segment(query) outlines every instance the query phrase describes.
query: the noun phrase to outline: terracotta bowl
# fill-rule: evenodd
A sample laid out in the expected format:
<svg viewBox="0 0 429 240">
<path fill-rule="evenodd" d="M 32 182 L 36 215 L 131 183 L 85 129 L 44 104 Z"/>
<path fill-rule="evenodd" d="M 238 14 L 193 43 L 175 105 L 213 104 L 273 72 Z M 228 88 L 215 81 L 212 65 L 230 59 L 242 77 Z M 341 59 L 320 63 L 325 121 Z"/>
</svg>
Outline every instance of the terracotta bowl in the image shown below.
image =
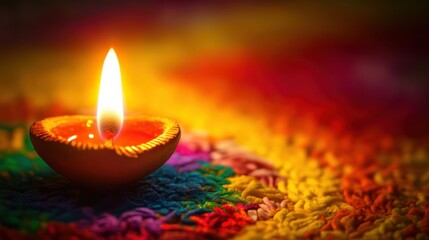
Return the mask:
<svg viewBox="0 0 429 240">
<path fill-rule="evenodd" d="M 99 186 L 107 188 L 134 182 L 144 177 L 157 169 L 165 163 L 173 153 L 179 141 L 181 133 L 179 125 L 172 120 L 156 117 L 133 117 L 125 118 L 123 127 L 118 137 L 113 141 L 113 145 L 106 144 L 99 136 L 95 118 L 91 116 L 62 116 L 49 118 L 35 122 L 30 128 L 30 138 L 36 151 L 44 161 L 56 171 L 72 181 L 89 186 Z"/>
</svg>

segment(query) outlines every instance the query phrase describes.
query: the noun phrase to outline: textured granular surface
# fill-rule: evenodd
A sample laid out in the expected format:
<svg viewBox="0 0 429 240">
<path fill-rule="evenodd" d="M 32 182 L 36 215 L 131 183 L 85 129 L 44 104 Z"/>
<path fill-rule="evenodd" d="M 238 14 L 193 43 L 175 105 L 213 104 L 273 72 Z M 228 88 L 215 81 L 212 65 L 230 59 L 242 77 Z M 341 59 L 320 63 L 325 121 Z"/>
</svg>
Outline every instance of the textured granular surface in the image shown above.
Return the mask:
<svg viewBox="0 0 429 240">
<path fill-rule="evenodd" d="M 111 192 L 96 192 L 74 186 L 52 171 L 35 153 L 27 137 L 19 136 L 22 126 L 3 126 L 1 131 L 15 137 L 13 141 L 22 148 L 1 152 L 0 169 L 0 236 L 4 239 L 18 239 L 23 238 L 46 239 L 68 238 L 81 239 L 183 239 L 226 238 L 249 239 L 308 238 L 336 239 L 347 238 L 381 239 L 403 239 L 407 238 L 424 239 L 429 238 L 429 173 L 427 163 L 427 150 L 410 141 L 397 142 L 383 137 L 379 143 L 367 144 L 372 137 L 335 139 L 337 146 L 326 139 L 310 144 L 297 136 L 282 147 L 272 147 L 269 157 L 253 154 L 251 148 L 244 148 L 230 139 L 214 139 L 206 134 L 186 132 L 178 148 L 166 165 L 131 187 Z M 285 139 L 266 139 L 275 145 Z"/>
</svg>

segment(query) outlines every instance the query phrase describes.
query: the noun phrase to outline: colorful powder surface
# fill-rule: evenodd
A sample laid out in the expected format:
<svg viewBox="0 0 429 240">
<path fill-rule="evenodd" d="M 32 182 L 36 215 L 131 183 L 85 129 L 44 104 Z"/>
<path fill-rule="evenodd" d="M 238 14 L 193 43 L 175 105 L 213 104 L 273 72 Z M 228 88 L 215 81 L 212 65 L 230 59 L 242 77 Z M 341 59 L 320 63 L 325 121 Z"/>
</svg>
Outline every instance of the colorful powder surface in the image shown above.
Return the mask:
<svg viewBox="0 0 429 240">
<path fill-rule="evenodd" d="M 2 81 L 0 127 L 0 239 L 312 239 L 429 239 L 429 94 L 427 80 L 429 76 L 428 39 L 420 36 L 418 32 L 428 30 L 423 8 L 411 8 L 400 5 L 394 11 L 378 5 L 357 5 L 352 9 L 339 4 L 331 11 L 322 4 L 304 5 L 288 3 L 281 7 L 275 4 L 232 6 L 205 12 L 192 6 L 163 9 L 131 6 L 134 11 L 127 12 L 128 7 L 106 13 L 129 14 L 123 21 L 140 20 L 145 23 L 129 28 L 135 31 L 140 30 L 142 36 L 121 39 L 116 47 L 123 71 L 127 113 L 160 115 L 176 119 L 182 126 L 183 136 L 175 153 L 165 165 L 132 187 L 111 192 L 95 192 L 74 186 L 53 171 L 34 151 L 27 133 L 30 122 L 48 116 L 81 113 L 92 114 L 96 103 L 98 74 L 106 49 L 91 38 L 92 30 L 105 23 L 104 12 L 87 19 L 82 12 L 78 20 L 58 30 L 61 34 L 45 37 L 52 45 L 24 51 L 8 50 L 1 59 L 0 73 L 13 80 Z M 55 44 L 69 38 L 81 43 L 80 50 L 75 46 Z M 120 24 L 119 17 L 105 22 Z M 90 49 L 100 49 L 99 59 Z M 53 23 L 44 29 L 57 29 Z M 171 21 L 166 13 L 174 14 Z"/>
</svg>

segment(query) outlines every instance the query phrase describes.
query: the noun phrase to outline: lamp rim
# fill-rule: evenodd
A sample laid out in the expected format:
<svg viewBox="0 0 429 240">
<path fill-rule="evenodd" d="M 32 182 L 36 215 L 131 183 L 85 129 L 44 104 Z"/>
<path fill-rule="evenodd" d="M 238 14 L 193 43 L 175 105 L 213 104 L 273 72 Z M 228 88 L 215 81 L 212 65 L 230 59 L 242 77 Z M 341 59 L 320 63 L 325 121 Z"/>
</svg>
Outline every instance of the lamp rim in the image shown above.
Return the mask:
<svg viewBox="0 0 429 240">
<path fill-rule="evenodd" d="M 132 158 L 136 158 L 141 154 L 166 144 L 176 138 L 180 133 L 180 127 L 176 122 L 168 118 L 149 116 L 134 116 L 126 117 L 127 120 L 139 119 L 151 121 L 163 122 L 163 130 L 161 134 L 147 142 L 135 145 L 123 146 L 103 144 L 99 144 L 76 141 L 68 141 L 67 139 L 52 132 L 52 129 L 64 123 L 72 121 L 80 121 L 95 120 L 95 116 L 83 115 L 66 115 L 64 116 L 49 117 L 33 123 L 30 129 L 30 133 L 41 140 L 51 142 L 57 142 L 68 145 L 79 150 L 101 150 L 103 149 L 115 151 L 119 155 L 124 155 Z"/>
</svg>

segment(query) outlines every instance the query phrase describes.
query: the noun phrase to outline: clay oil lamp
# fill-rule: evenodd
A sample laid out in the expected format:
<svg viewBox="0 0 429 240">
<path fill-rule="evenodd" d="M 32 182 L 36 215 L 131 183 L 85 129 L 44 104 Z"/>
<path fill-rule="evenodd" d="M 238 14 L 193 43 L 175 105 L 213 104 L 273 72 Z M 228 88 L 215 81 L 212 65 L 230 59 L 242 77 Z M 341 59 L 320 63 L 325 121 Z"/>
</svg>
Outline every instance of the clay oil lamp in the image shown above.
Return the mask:
<svg viewBox="0 0 429 240">
<path fill-rule="evenodd" d="M 173 153 L 180 139 L 180 128 L 178 124 L 169 119 L 159 117 L 137 116 L 123 118 L 123 99 L 119 63 L 115 51 L 110 49 L 104 62 L 99 93 L 97 116 L 83 116 L 79 115 L 51 117 L 35 122 L 30 128 L 30 137 L 36 151 L 43 160 L 56 171 L 72 181 L 88 186 L 101 186 L 107 188 L 135 182 L 154 171 L 164 164 Z"/>
</svg>

